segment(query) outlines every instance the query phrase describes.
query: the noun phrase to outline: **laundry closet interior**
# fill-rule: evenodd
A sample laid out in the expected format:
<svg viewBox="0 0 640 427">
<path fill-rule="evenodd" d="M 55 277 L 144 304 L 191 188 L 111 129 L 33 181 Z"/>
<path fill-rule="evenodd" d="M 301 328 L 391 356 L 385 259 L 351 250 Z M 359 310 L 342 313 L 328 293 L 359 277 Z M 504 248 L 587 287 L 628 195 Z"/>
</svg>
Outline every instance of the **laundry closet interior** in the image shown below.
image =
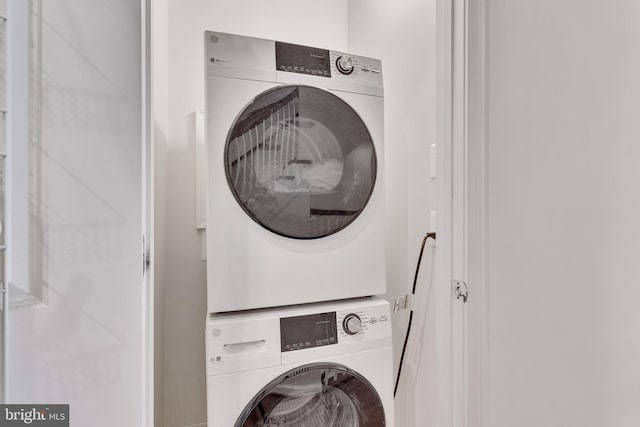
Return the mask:
<svg viewBox="0 0 640 427">
<path fill-rule="evenodd" d="M 245 313 L 258 319 L 240 328 L 247 329 L 270 322 L 260 317 L 265 307 L 284 306 L 279 329 L 286 327 L 287 319 L 303 320 L 335 311 L 338 318 L 326 317 L 348 339 L 347 321 L 367 323 L 371 331 L 384 325 L 376 319 L 390 320 L 393 367 L 388 367 L 389 383 L 394 383 L 407 327 L 408 310 L 386 313 L 380 304 L 391 303 L 410 293 L 419 249 L 425 233 L 437 229 L 439 183 L 435 169 L 436 121 L 436 1 L 331 0 L 326 2 L 158 0 L 151 7 L 151 127 L 153 146 L 155 329 L 155 426 L 179 427 L 207 425 L 207 376 L 218 369 L 205 346 L 205 320 L 208 334 L 226 334 L 207 314 L 211 312 L 234 312 L 224 322 Z M 436 245 L 430 241 L 425 248 L 415 298 L 412 336 L 405 354 L 395 405 L 395 426 L 423 425 L 438 422 L 438 390 L 442 385 L 443 346 L 438 346 L 437 316 L 447 316 L 438 306 L 438 290 L 431 288 L 436 274 Z M 321 76 L 296 73 L 278 71 L 286 80 L 267 85 L 268 78 L 237 75 L 227 71 L 235 59 L 224 57 L 224 42 L 244 44 L 227 35 L 248 36 L 248 53 L 259 56 L 265 40 L 267 53 L 275 45 L 281 57 L 295 58 L 302 49 L 315 48 L 310 54 L 325 57 L 332 81 L 367 78 L 362 85 L 374 88 L 337 87 L 337 97 L 324 100 L 316 87 Z M 304 140 L 314 126 L 332 133 L 335 122 L 351 113 L 363 117 L 362 131 L 384 145 L 358 148 L 350 158 L 339 140 L 333 149 L 346 155 L 343 161 L 332 155 L 312 171 L 300 172 L 311 161 L 304 158 Z M 359 173 L 360 206 L 325 207 L 333 202 L 314 194 L 341 187 L 325 180 L 311 190 L 311 202 L 300 194 L 300 176 L 330 175 L 337 167 L 342 174 Z M 298 239 L 288 222 L 277 222 L 268 204 L 255 208 L 259 195 L 244 196 L 253 189 L 251 181 L 260 185 L 271 179 L 277 183 L 271 194 L 285 194 L 282 204 L 294 217 L 297 209 L 309 209 L 324 216 Z M 355 260 L 348 270 L 335 267 L 329 254 L 357 239 L 363 230 L 372 235 L 344 253 Z M 250 334 L 235 347 L 220 348 L 221 355 L 267 344 Z M 203 142 L 211 145 L 212 138 L 227 139 L 227 148 L 217 155 L 203 149 Z M 207 160 L 229 165 L 214 178 L 205 171 Z M 210 276 L 225 277 L 214 285 L 221 298 L 207 294 L 207 268 Z M 283 124 L 271 138 L 282 142 L 282 147 L 266 149 L 274 120 Z M 339 71 L 335 62 L 343 52 L 352 60 Z M 365 281 L 348 290 L 340 276 Z M 303 253 L 317 251 L 316 262 L 305 266 Z M 236 124 L 236 130 L 214 128 L 217 120 Z M 277 158 L 283 165 L 276 179 L 269 170 Z M 259 280 L 265 295 L 255 295 L 249 284 Z M 294 148 L 286 145 L 287 139 L 301 141 L 296 148 L 301 154 L 294 159 Z M 248 230 L 244 236 L 233 235 L 244 227 L 261 234 L 257 241 Z M 233 385 L 217 392 L 232 402 Z M 216 197 L 225 190 L 228 204 L 216 206 Z M 272 101 L 278 104 L 264 115 L 264 104 Z M 377 293 L 382 299 L 354 299 Z M 233 289 L 224 294 L 226 281 L 233 282 Z M 313 285 L 305 297 L 305 282 Z M 215 50 L 206 57 L 207 43 Z M 269 280 L 279 283 L 270 292 Z"/>
</svg>

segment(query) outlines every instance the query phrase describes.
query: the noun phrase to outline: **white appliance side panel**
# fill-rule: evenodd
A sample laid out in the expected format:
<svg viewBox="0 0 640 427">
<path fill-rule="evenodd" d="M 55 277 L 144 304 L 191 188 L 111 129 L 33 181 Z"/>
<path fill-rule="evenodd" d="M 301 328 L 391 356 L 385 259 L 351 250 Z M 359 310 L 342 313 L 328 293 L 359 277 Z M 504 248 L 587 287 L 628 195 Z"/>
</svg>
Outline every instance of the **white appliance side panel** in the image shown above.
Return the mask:
<svg viewBox="0 0 640 427">
<path fill-rule="evenodd" d="M 333 91 L 358 112 L 366 124 L 373 138 L 378 161 L 376 184 L 368 205 L 356 220 L 341 232 L 324 238 L 312 240 L 299 240 L 282 237 L 263 228 L 247 216 L 235 199 L 228 185 L 224 169 L 224 150 L 227 133 L 239 112 L 255 96 L 277 84 L 215 77 L 207 77 L 207 129 L 208 169 L 207 255 L 208 309 L 210 313 L 338 299 L 385 293 L 384 186 L 383 99 L 378 97 Z"/>
<path fill-rule="evenodd" d="M 327 359 L 311 359 L 299 364 L 293 364 L 233 374 L 207 377 L 207 401 L 208 427 L 226 427 L 233 426 L 241 413 L 259 391 L 268 383 L 283 373 L 296 367 L 304 364 L 324 361 L 341 364 L 361 374 L 371 383 L 378 393 L 383 404 L 386 418 L 386 427 L 394 427 L 393 376 L 392 370 L 393 362 L 392 348 L 390 346 L 377 349 L 350 354 Z"/>
</svg>

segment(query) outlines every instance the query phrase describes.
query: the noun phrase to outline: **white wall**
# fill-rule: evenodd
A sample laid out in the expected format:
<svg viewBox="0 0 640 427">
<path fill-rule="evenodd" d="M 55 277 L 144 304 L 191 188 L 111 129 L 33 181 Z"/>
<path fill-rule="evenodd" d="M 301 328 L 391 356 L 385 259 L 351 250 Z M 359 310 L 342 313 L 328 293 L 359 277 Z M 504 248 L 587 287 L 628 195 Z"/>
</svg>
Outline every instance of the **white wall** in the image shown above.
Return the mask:
<svg viewBox="0 0 640 427">
<path fill-rule="evenodd" d="M 429 179 L 429 146 L 435 142 L 436 70 L 436 0 L 406 0 L 390 2 L 383 0 L 349 0 L 349 51 L 382 59 L 385 85 L 385 137 L 387 217 L 387 270 L 388 292 L 387 297 L 390 301 L 410 292 L 418 252 L 422 238 L 429 229 L 429 211 L 435 209 L 435 182 Z M 425 251 L 418 288 L 412 335 L 405 359 L 402 379 L 396 400 L 396 422 L 398 427 L 437 425 L 438 400 L 436 328 L 438 324 L 435 316 L 434 295 L 437 289 L 430 290 L 433 280 L 434 250 L 429 245 Z M 406 311 L 395 315 L 393 319 L 395 373 L 398 365 L 408 317 Z"/>
<path fill-rule="evenodd" d="M 168 136 L 166 144 L 165 187 L 156 189 L 165 196 L 156 209 L 164 212 L 165 229 L 164 236 L 157 236 L 156 247 L 164 247 L 164 253 L 156 252 L 156 272 L 164 287 L 162 304 L 164 337 L 161 381 L 163 396 L 156 404 L 161 406 L 162 416 L 157 421 L 157 426 L 170 427 L 185 426 L 204 421 L 206 417 L 205 396 L 204 326 L 206 311 L 206 290 L 205 265 L 200 260 L 201 243 L 195 227 L 195 196 L 193 111 L 204 108 L 203 33 L 206 29 L 268 38 L 340 50 L 347 49 L 347 4 L 345 0 L 327 0 L 320 2 L 293 0 L 262 1 L 252 0 L 168 0 L 168 81 Z"/>
<path fill-rule="evenodd" d="M 518 0 L 492 0 L 488 2 L 488 67 L 487 71 L 488 179 L 488 334 L 487 427 L 537 427 L 544 426 L 619 427 L 640 425 L 640 335 L 636 329 L 640 323 L 640 265 L 637 260 L 640 237 L 640 169 L 637 164 L 640 157 L 640 48 L 640 3 L 634 0 L 621 0 L 613 3 L 603 0 Z"/>
</svg>

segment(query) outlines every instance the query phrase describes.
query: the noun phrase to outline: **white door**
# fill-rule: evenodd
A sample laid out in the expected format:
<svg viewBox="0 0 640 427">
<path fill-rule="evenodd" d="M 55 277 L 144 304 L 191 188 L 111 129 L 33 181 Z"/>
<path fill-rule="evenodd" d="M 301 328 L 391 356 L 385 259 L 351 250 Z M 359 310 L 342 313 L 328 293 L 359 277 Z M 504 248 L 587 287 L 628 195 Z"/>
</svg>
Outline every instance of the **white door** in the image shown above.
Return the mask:
<svg viewBox="0 0 640 427">
<path fill-rule="evenodd" d="M 143 8 L 140 0 L 87 1 L 83 0 L 8 0 L 9 51 L 8 103 L 7 242 L 8 309 L 5 348 L 5 401 L 9 403 L 69 404 L 71 426 L 143 426 L 145 422 L 147 285 L 143 266 L 143 236 L 146 232 L 146 156 L 144 107 Z"/>
<path fill-rule="evenodd" d="M 469 324 L 473 331 L 470 356 L 473 416 L 470 425 L 492 427 L 623 427 L 640 425 L 640 335 L 637 330 L 640 320 L 640 266 L 637 247 L 640 240 L 640 167 L 640 83 L 640 2 L 627 0 L 612 3 L 604 0 L 527 1 L 489 0 L 484 11 L 472 10 L 471 44 L 484 52 L 484 58 L 471 67 L 471 138 L 472 195 L 470 224 L 475 224 L 470 260 L 481 264 L 470 277 Z M 485 150 L 477 149 L 484 135 Z"/>
</svg>

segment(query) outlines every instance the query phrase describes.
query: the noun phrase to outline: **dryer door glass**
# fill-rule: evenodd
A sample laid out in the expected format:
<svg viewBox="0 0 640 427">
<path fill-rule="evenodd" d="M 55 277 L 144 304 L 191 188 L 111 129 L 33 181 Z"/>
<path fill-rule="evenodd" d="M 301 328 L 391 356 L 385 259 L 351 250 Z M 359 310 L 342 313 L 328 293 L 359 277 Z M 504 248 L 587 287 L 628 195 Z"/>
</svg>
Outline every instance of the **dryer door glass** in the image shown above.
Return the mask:
<svg viewBox="0 0 640 427">
<path fill-rule="evenodd" d="M 378 394 L 369 381 L 356 372 L 341 365 L 330 363 L 318 363 L 302 366 L 290 371 L 277 378 L 262 389 L 248 405 L 237 421 L 234 427 L 328 427 L 385 427 L 385 415 L 383 405 Z"/>
<path fill-rule="evenodd" d="M 377 171 L 376 155 L 371 135 L 359 115 L 344 101 L 330 92 L 309 86 L 280 86 L 256 96 L 238 116 L 227 137 L 225 152 L 225 168 L 228 181 L 235 197 L 245 212 L 254 220 L 267 229 L 282 236 L 300 239 L 320 238 L 337 232 L 352 223 L 365 207 L 373 191 Z"/>
</svg>

